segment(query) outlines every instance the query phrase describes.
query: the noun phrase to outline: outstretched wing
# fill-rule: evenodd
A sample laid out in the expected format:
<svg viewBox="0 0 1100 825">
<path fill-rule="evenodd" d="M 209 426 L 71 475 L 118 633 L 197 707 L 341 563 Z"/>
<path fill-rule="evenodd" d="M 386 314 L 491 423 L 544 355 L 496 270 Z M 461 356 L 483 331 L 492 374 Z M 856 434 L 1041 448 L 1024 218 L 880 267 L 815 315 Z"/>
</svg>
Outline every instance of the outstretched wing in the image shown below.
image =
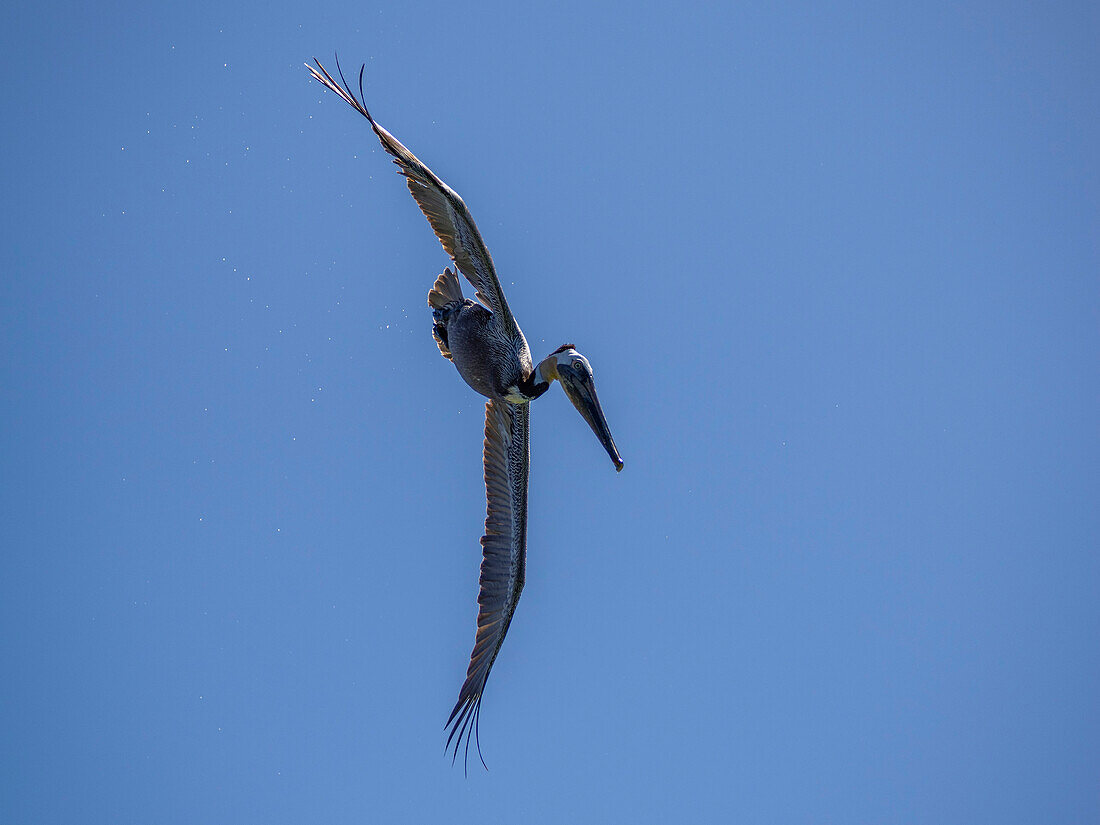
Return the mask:
<svg viewBox="0 0 1100 825">
<path fill-rule="evenodd" d="M 464 765 L 472 735 L 480 748 L 477 733 L 481 699 L 491 669 L 503 642 L 523 588 L 525 571 L 527 499 L 529 459 L 529 404 L 515 405 L 495 398 L 486 404 L 484 463 L 487 506 L 480 581 L 479 606 L 476 637 L 465 681 L 447 723 L 450 730 L 446 748 L 454 744 L 453 761 L 465 735 Z"/>
<path fill-rule="evenodd" d="M 518 327 L 508 307 L 490 255 L 471 216 L 462 199 L 394 137 L 374 120 L 366 107 L 362 89 L 363 67 L 359 76 L 359 98 L 355 95 L 340 71 L 342 85 L 337 83 L 315 58 L 316 69 L 306 64 L 313 77 L 339 96 L 366 118 L 386 151 L 392 156 L 401 173 L 406 177 L 409 189 L 439 240 L 458 268 L 475 288 L 477 298 L 501 320 L 504 329 L 518 333 Z"/>
</svg>

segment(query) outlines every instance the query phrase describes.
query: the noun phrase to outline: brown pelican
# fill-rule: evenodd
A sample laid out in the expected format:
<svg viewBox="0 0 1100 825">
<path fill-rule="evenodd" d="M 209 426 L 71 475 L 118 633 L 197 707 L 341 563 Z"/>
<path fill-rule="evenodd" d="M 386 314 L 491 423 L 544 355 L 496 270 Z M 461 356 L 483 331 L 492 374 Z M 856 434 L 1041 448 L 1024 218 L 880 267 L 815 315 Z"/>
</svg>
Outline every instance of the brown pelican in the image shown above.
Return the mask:
<svg viewBox="0 0 1100 825">
<path fill-rule="evenodd" d="M 464 764 L 472 732 L 480 756 L 478 725 L 481 702 L 487 679 L 503 642 L 524 584 L 529 456 L 529 402 L 541 396 L 556 379 L 602 443 L 617 471 L 624 467 L 597 398 L 591 366 L 572 344 L 564 344 L 534 367 L 527 342 L 509 308 L 490 255 L 473 220 L 462 199 L 372 117 L 365 104 L 361 68 L 358 99 L 341 73 L 341 85 L 315 60 L 317 69 L 306 63 L 313 77 L 363 115 L 407 182 L 408 188 L 455 266 L 439 275 L 427 298 L 434 317 L 433 335 L 443 356 L 452 361 L 467 385 L 487 397 L 484 448 L 484 472 L 487 501 L 476 637 L 465 680 L 446 725 L 449 730 L 446 749 L 453 747 L 452 763 L 465 735 Z M 457 271 L 473 285 L 478 302 L 463 297 Z"/>
</svg>

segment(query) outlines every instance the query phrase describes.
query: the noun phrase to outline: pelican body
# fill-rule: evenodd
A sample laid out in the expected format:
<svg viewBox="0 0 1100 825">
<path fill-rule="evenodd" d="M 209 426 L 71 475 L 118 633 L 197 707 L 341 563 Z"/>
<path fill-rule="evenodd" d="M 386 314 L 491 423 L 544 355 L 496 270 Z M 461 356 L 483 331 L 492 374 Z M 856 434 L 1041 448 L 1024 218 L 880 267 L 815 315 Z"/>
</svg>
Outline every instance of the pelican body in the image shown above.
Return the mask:
<svg viewBox="0 0 1100 825">
<path fill-rule="evenodd" d="M 618 471 L 624 467 L 596 394 L 591 366 L 572 344 L 562 345 L 535 366 L 526 340 L 510 310 L 489 253 L 462 199 L 373 118 L 365 104 L 360 69 L 358 98 L 342 75 L 340 84 L 315 60 L 316 68 L 307 64 L 312 76 L 365 117 L 387 153 L 391 155 L 417 203 L 454 265 L 438 276 L 427 298 L 433 314 L 433 335 L 443 357 L 450 359 L 467 385 L 486 398 L 484 468 L 487 503 L 476 637 L 466 677 L 448 721 L 447 746 L 454 760 L 464 737 L 467 757 L 472 733 L 480 751 L 477 729 L 483 691 L 515 611 L 525 581 L 527 501 L 529 462 L 529 405 L 557 380 L 598 438 Z M 461 273 L 474 288 L 476 301 L 464 296 L 456 273 Z"/>
</svg>

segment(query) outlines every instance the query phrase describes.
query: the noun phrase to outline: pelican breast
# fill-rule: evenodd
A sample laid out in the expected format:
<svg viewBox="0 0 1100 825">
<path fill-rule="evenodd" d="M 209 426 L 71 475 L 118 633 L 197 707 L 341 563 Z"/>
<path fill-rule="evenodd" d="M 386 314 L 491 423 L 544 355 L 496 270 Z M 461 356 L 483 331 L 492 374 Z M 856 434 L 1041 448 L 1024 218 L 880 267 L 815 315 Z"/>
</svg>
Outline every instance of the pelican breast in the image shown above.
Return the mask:
<svg viewBox="0 0 1100 825">
<path fill-rule="evenodd" d="M 467 301 L 462 305 L 451 311 L 446 319 L 447 338 L 453 362 L 465 382 L 478 393 L 488 398 L 506 398 L 514 394 L 513 389 L 533 372 L 533 364 L 528 344 L 520 330 L 514 336 L 501 329 L 495 315 L 479 303 Z"/>
</svg>

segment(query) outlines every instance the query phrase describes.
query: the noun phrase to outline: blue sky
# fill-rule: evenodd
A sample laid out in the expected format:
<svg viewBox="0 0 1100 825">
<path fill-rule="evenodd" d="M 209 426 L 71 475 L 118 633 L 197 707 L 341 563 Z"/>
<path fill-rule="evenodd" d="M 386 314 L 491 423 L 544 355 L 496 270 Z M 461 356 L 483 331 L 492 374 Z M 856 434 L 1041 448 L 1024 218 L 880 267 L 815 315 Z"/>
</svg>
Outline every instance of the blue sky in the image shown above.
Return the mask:
<svg viewBox="0 0 1100 825">
<path fill-rule="evenodd" d="M 1093 4 L 663 4 L 318 4 L 11 5 L 0 12 L 5 67 L 0 329 L 3 354 L 1 643 L 6 675 L 0 686 L 0 820 L 13 823 L 376 822 L 1096 822 L 1100 816 L 1100 565 L 1098 537 L 1100 274 L 1100 15 Z M 435 350 L 425 294 L 447 259 L 363 120 L 308 78 L 302 62 L 338 50 L 346 69 L 364 62 L 371 112 L 467 200 L 537 359 L 568 339 L 589 356 L 626 469 L 619 475 L 557 388 L 533 406 L 528 586 L 485 697 L 480 736 L 490 772 L 451 768 L 442 732 L 472 645 L 484 496 L 480 464 L 483 404 Z"/>
</svg>

